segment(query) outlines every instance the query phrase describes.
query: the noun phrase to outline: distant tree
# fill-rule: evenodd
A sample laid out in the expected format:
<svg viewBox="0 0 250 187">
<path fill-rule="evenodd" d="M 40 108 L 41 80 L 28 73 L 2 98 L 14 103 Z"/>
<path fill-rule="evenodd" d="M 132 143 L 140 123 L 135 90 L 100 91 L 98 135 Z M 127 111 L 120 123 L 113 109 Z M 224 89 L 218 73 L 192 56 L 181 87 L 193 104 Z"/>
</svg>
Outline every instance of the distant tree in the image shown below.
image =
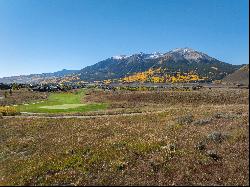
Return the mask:
<svg viewBox="0 0 250 187">
<path fill-rule="evenodd" d="M 8 94 L 6 90 L 4 93 L 4 97 L 7 98 Z"/>
<path fill-rule="evenodd" d="M 19 85 L 17 83 L 13 83 L 12 88 L 14 90 L 18 90 L 19 89 Z"/>
</svg>

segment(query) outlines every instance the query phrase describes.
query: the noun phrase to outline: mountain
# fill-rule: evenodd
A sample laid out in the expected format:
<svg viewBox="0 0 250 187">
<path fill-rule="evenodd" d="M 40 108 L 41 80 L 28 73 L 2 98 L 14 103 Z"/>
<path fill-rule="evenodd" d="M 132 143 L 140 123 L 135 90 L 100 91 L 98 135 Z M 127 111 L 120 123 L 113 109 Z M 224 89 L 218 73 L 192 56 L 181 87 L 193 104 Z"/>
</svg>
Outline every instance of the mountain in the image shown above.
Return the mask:
<svg viewBox="0 0 250 187">
<path fill-rule="evenodd" d="M 42 73 L 43 76 L 48 77 L 62 77 L 68 75 L 74 74 L 80 71 L 78 70 L 71 70 L 63 69 L 63 70 L 52 73 Z"/>
<path fill-rule="evenodd" d="M 149 71 L 150 70 L 157 70 L 161 69 L 160 74 L 165 75 L 167 74 L 173 76 L 177 73 L 185 74 L 192 72 L 200 77 L 204 77 L 208 80 L 219 80 L 230 74 L 242 66 L 237 65 L 233 65 L 223 62 L 211 57 L 206 54 L 194 50 L 189 48 L 178 48 L 165 53 L 161 53 L 157 52 L 151 54 L 147 54 L 143 53 L 135 54 L 129 56 L 125 55 L 114 56 L 105 60 L 99 62 L 91 66 L 86 67 L 80 70 L 80 76 L 81 80 L 87 81 L 91 81 L 113 79 L 121 79 L 126 77 L 135 75 L 136 73 Z M 159 76 L 159 70 L 158 73 Z"/>
<path fill-rule="evenodd" d="M 13 83 L 45 83 L 46 81 L 53 82 L 54 79 L 58 79 L 63 78 L 68 76 L 72 76 L 76 75 L 79 71 L 80 70 L 69 70 L 63 69 L 63 70 L 52 73 L 33 74 L 27 75 L 13 76 L 0 78 L 0 82 L 3 83 L 8 83 L 6 84 Z"/>
<path fill-rule="evenodd" d="M 52 73 L 33 74 L 0 78 L 0 82 L 5 83 L 49 83 L 82 82 L 104 81 L 106 83 L 114 82 L 118 81 L 123 82 L 176 82 L 207 81 L 220 80 L 239 69 L 242 65 L 234 65 L 223 62 L 207 55 L 207 54 L 188 48 L 178 48 L 165 53 L 156 52 L 148 54 L 141 52 L 137 54 L 129 55 L 120 55 L 114 56 L 90 66 L 84 68 L 80 70 L 68 70 L 64 69 L 60 71 Z"/>
<path fill-rule="evenodd" d="M 246 65 L 237 70 L 231 74 L 230 74 L 223 79 L 222 82 L 229 84 L 240 84 L 249 85 L 249 64 Z"/>
</svg>

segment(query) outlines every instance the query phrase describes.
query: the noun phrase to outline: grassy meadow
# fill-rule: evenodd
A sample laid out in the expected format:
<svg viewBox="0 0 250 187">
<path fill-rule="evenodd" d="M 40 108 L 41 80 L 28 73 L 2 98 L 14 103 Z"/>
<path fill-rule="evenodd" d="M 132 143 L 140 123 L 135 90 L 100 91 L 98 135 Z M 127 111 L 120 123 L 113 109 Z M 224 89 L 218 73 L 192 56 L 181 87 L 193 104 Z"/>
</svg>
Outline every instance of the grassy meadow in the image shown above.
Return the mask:
<svg viewBox="0 0 250 187">
<path fill-rule="evenodd" d="M 249 185 L 249 114 L 248 105 L 249 91 L 237 89 L 217 89 L 210 91 L 206 90 L 196 91 L 168 91 L 164 92 L 148 91 L 143 92 L 139 91 L 132 92 L 128 91 L 108 92 L 97 90 L 89 90 L 84 93 L 80 92 L 61 95 L 51 94 L 45 103 L 37 104 L 37 106 L 49 106 L 65 104 L 94 103 L 108 103 L 105 110 L 78 112 L 78 114 L 87 117 L 81 119 L 72 117 L 68 119 L 58 117 L 53 119 L 33 116 L 29 117 L 22 116 L 10 117 L 3 117 L 0 121 L 1 152 L 0 157 L 0 185 L 145 185 Z"/>
</svg>

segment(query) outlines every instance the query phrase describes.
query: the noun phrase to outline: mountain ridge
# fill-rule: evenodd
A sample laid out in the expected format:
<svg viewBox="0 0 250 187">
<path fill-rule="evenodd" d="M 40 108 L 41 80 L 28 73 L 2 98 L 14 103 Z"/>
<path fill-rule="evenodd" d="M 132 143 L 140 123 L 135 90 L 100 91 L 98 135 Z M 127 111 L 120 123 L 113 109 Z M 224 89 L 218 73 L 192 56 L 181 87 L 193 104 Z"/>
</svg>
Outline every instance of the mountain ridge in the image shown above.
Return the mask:
<svg viewBox="0 0 250 187">
<path fill-rule="evenodd" d="M 0 82 L 3 83 L 23 83 L 40 83 L 41 81 L 45 81 L 46 79 L 59 78 L 69 75 L 71 75 L 75 74 L 79 72 L 79 70 L 72 70 L 62 69 L 62 70 L 50 73 L 33 74 L 25 75 L 12 76 L 8 77 L 4 77 L 0 78 Z"/>
<path fill-rule="evenodd" d="M 151 68 L 156 69 L 160 68 L 165 68 L 169 69 L 165 73 L 173 74 L 179 71 L 183 72 L 187 72 L 194 71 L 198 74 L 203 77 L 207 77 L 211 80 L 215 80 L 224 78 L 227 75 L 233 72 L 241 67 L 241 65 L 234 65 L 220 61 L 201 52 L 185 47 L 187 48 L 177 48 L 173 50 L 163 53 L 159 53 L 159 52 L 147 54 L 142 52 L 135 54 L 130 55 L 114 56 L 101 61 L 91 66 L 88 66 L 80 70 L 80 77 L 82 80 L 89 81 L 109 79 L 119 79 L 132 74 L 135 73 L 147 71 Z"/>
<path fill-rule="evenodd" d="M 166 77 L 171 77 L 192 75 L 199 78 L 196 79 L 209 81 L 220 80 L 239 69 L 242 65 L 233 65 L 216 59 L 202 52 L 197 51 L 191 48 L 185 47 L 183 48 L 177 48 L 163 53 L 159 52 L 147 53 L 142 52 L 129 55 L 119 55 L 113 56 L 98 62 L 96 64 L 85 67 L 80 70 L 67 70 L 65 69 L 52 73 L 33 74 L 0 78 L 0 82 L 6 83 L 10 83 L 14 82 L 19 83 L 44 83 L 49 82 L 58 83 L 74 81 L 75 82 L 80 81 L 89 82 L 109 80 L 109 82 L 115 80 L 125 80 L 132 76 L 143 76 L 139 73 L 151 73 L 149 77 L 142 81 L 149 81 L 153 78 L 157 77 L 166 82 Z"/>
</svg>

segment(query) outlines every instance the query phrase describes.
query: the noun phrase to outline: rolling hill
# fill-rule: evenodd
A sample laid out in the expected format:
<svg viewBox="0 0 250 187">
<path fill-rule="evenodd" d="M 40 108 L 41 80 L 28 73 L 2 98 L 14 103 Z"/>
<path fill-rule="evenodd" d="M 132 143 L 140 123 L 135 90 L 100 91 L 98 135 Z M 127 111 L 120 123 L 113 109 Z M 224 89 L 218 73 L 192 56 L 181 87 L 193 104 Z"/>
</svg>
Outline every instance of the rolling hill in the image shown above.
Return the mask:
<svg viewBox="0 0 250 187">
<path fill-rule="evenodd" d="M 249 64 L 246 65 L 237 70 L 231 74 L 225 77 L 222 81 L 223 82 L 229 84 L 238 84 L 249 85 Z"/>
<path fill-rule="evenodd" d="M 61 78 L 77 74 L 80 71 L 78 70 L 69 70 L 63 69 L 63 70 L 52 73 L 33 74 L 28 75 L 24 75 L 16 76 L 6 77 L 0 78 L 0 82 L 3 83 L 9 84 L 10 83 L 43 83 L 43 82 L 56 80 Z"/>
</svg>

